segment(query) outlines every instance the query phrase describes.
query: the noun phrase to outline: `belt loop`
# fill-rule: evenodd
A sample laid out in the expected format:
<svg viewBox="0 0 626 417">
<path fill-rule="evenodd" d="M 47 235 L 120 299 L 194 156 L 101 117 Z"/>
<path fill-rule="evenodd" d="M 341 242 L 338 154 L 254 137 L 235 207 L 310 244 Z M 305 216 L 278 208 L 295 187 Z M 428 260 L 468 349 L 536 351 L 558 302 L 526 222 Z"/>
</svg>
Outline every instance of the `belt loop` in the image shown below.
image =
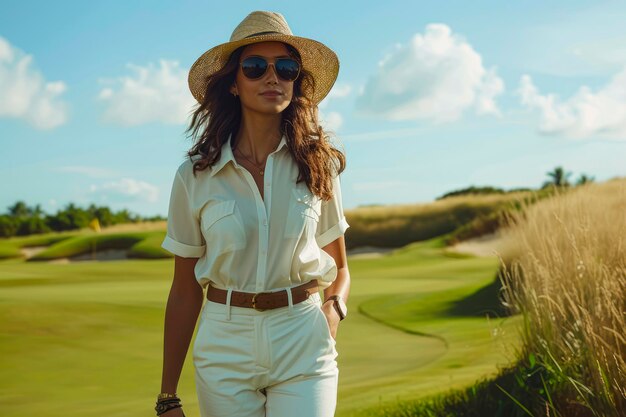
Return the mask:
<svg viewBox="0 0 626 417">
<path fill-rule="evenodd" d="M 230 320 L 231 318 L 231 306 L 232 288 L 228 288 L 226 303 L 227 312 L 226 313 L 226 320 Z"/>
<path fill-rule="evenodd" d="M 292 292 L 291 287 L 287 288 L 286 289 L 288 300 L 289 308 L 288 312 L 288 316 L 291 316 L 293 312 L 293 305 Z"/>
</svg>

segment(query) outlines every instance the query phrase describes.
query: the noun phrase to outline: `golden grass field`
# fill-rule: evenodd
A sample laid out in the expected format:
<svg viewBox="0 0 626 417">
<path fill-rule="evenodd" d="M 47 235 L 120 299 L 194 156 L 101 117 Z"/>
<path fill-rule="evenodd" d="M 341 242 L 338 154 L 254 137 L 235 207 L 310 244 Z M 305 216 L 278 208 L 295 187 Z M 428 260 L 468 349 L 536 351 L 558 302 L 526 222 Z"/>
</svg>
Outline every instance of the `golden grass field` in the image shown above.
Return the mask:
<svg viewBox="0 0 626 417">
<path fill-rule="evenodd" d="M 594 410 L 601 415 L 623 415 L 626 407 L 626 179 L 618 179 L 599 184 L 591 183 L 525 208 L 512 216 L 511 221 L 515 225 L 505 231 L 509 244 L 504 256 L 511 260 L 506 276 L 504 296 L 507 303 L 524 316 L 523 343 L 525 353 L 534 353 L 539 361 L 563 379 L 559 395 L 562 415 L 574 415 L 582 410 Z M 565 405 L 567 399 L 578 398 L 578 404 Z"/>
</svg>

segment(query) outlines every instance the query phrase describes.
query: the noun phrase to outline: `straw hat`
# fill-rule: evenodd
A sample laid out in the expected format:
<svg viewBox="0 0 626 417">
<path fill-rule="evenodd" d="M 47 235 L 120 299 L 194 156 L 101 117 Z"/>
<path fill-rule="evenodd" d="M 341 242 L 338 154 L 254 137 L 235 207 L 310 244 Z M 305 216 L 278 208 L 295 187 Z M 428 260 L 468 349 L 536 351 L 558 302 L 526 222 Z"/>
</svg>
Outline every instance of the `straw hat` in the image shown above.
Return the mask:
<svg viewBox="0 0 626 417">
<path fill-rule="evenodd" d="M 304 69 L 312 73 L 316 86 L 315 91 L 307 94 L 316 105 L 328 94 L 338 76 L 339 64 L 337 56 L 332 50 L 320 42 L 310 39 L 293 35 L 284 17 L 279 13 L 264 11 L 254 11 L 247 16 L 235 29 L 230 37 L 230 41 L 216 46 L 203 53 L 191 67 L 188 77 L 188 83 L 192 94 L 198 102 L 202 102 L 207 83 L 206 76 L 219 70 L 225 65 L 231 53 L 240 46 L 267 41 L 278 41 L 286 43 L 297 49 L 301 56 L 301 64 Z"/>
</svg>

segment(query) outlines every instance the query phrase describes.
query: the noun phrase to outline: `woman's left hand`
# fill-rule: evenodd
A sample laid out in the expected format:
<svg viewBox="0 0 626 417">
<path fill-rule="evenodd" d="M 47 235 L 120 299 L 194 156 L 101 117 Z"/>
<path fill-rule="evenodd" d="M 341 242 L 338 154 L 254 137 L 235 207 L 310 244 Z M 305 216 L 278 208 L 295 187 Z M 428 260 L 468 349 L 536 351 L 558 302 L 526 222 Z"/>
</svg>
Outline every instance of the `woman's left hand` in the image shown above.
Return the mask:
<svg viewBox="0 0 626 417">
<path fill-rule="evenodd" d="M 332 338 L 336 340 L 336 335 L 338 327 L 340 321 L 340 317 L 333 304 L 333 301 L 329 301 L 322 304 L 321 308 L 325 316 L 329 326 Z"/>
</svg>

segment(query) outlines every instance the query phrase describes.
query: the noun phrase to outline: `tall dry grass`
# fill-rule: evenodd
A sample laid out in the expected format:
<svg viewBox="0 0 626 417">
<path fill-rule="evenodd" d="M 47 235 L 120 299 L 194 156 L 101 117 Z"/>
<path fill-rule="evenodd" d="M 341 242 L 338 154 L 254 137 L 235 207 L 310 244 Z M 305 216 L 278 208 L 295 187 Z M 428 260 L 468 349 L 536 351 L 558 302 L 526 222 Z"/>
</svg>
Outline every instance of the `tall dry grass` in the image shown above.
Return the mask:
<svg viewBox="0 0 626 417">
<path fill-rule="evenodd" d="M 516 192 L 515 193 L 484 195 L 465 195 L 451 197 L 429 203 L 385 206 L 361 207 L 346 211 L 346 216 L 350 226 L 346 235 L 346 243 L 349 249 L 361 246 L 400 247 L 410 243 L 448 234 L 460 228 L 477 219 L 492 215 L 504 208 L 510 208 L 513 202 L 528 196 L 529 192 Z"/>
<path fill-rule="evenodd" d="M 524 314 L 523 351 L 552 375 L 554 386 L 545 383 L 547 415 L 576 416 L 590 415 L 605 416 L 624 416 L 626 406 L 626 179 L 616 179 L 605 183 L 584 185 L 567 192 L 558 192 L 555 196 L 511 214 L 509 221 L 510 227 L 505 233 L 510 246 L 503 250 L 502 296 L 505 303 L 513 312 Z"/>
</svg>

